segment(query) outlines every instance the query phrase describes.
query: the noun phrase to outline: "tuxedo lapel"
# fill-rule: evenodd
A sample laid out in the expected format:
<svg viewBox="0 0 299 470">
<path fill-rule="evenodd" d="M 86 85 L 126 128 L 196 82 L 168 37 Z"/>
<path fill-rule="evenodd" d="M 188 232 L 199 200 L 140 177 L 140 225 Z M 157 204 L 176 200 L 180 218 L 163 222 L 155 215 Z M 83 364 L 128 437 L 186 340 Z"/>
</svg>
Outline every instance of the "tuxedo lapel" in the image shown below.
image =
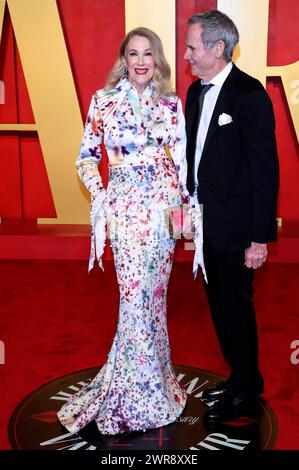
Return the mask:
<svg viewBox="0 0 299 470">
<path fill-rule="evenodd" d="M 199 97 L 202 89 L 202 84 L 201 86 L 199 79 L 196 85 L 197 85 L 189 104 L 188 114 L 186 116 L 186 129 L 187 135 L 189 138 L 194 124 L 194 120 L 197 120 L 198 116 Z"/>
<path fill-rule="evenodd" d="M 217 101 L 213 112 L 208 130 L 203 149 L 201 158 L 201 162 L 203 161 L 207 152 L 209 145 L 212 140 L 214 135 L 217 130 L 218 126 L 218 118 L 221 113 L 225 111 L 222 110 L 227 108 L 225 108 L 226 99 L 225 101 L 225 91 L 222 86 L 222 88 L 217 99 Z"/>
<path fill-rule="evenodd" d="M 200 162 L 199 168 L 207 157 L 210 144 L 212 141 L 215 134 L 219 128 L 218 120 L 220 114 L 224 113 L 228 114 L 228 111 L 232 108 L 232 104 L 234 101 L 234 84 L 236 76 L 239 71 L 237 67 L 233 63 L 233 68 L 225 81 L 218 96 L 214 110 L 211 119 L 207 134 L 204 145 Z"/>
<path fill-rule="evenodd" d="M 198 127 L 199 105 L 199 98 L 202 88 L 200 81 L 199 80 L 193 84 L 194 88 L 191 97 L 187 100 L 186 117 L 186 127 L 187 139 L 186 156 L 188 167 L 188 174 L 187 183 L 191 192 L 195 189 L 193 188 L 194 182 L 194 162 L 196 143 L 197 133 Z"/>
<path fill-rule="evenodd" d="M 202 87 L 199 80 L 192 85 L 192 93 L 187 97 L 186 108 L 186 131 L 187 137 L 186 156 L 188 168 L 187 177 L 187 186 L 190 193 L 194 193 L 194 161 L 196 145 L 196 141 L 198 125 L 199 105 L 199 97 Z"/>
</svg>

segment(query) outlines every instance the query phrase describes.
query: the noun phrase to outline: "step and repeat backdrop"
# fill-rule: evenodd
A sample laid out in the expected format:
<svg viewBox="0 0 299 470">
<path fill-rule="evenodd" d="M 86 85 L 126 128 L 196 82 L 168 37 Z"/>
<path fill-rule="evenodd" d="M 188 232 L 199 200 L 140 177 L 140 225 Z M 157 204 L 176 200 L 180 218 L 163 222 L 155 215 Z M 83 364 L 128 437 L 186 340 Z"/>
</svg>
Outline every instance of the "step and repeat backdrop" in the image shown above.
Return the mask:
<svg viewBox="0 0 299 470">
<path fill-rule="evenodd" d="M 285 221 L 299 221 L 299 172 L 298 149 L 299 123 L 299 60 L 298 39 L 299 5 L 297 0 L 162 0 L 59 0 L 0 0 L 0 221 L 36 219 L 39 224 L 89 224 L 89 196 L 77 177 L 75 161 L 79 151 L 83 128 L 91 96 L 95 90 L 103 87 L 108 73 L 114 62 L 122 39 L 127 31 L 137 26 L 148 26 L 160 34 L 172 71 L 172 84 L 184 103 L 187 89 L 193 79 L 183 58 L 185 45 L 186 21 L 194 12 L 217 8 L 226 13 L 235 21 L 240 33 L 240 43 L 233 58 L 240 68 L 262 81 L 273 101 L 277 123 L 277 134 L 281 173 L 281 184 L 278 215 Z M 100 168 L 106 185 L 108 173 L 105 152 Z"/>
</svg>

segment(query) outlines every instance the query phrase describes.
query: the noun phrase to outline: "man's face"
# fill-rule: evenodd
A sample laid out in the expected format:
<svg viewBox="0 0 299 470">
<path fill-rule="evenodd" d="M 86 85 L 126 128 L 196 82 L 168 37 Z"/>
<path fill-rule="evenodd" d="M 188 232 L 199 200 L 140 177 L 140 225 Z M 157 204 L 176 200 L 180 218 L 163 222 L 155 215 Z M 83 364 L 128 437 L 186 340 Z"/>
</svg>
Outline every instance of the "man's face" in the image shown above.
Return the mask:
<svg viewBox="0 0 299 470">
<path fill-rule="evenodd" d="M 212 78 L 214 76 L 214 72 L 217 67 L 217 59 L 214 45 L 211 49 L 205 49 L 201 36 L 202 26 L 197 23 L 189 26 L 186 37 L 186 50 L 184 55 L 184 59 L 188 61 L 190 65 L 192 75 L 202 79 Z"/>
</svg>

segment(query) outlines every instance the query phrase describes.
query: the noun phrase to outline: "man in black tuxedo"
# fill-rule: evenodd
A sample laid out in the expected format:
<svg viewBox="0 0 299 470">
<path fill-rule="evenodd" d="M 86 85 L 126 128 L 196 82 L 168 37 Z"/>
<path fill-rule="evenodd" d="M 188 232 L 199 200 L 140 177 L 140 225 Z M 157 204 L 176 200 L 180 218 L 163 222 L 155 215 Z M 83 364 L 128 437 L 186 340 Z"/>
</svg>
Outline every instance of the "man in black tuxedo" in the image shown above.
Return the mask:
<svg viewBox="0 0 299 470">
<path fill-rule="evenodd" d="M 186 103 L 187 154 L 188 166 L 187 186 L 190 194 L 196 194 L 203 210 L 203 250 L 208 282 L 206 286 L 212 317 L 224 357 L 231 369 L 229 380 L 217 384 L 203 393 L 203 400 L 217 403 L 205 413 L 205 421 L 214 423 L 256 414 L 258 407 L 258 396 L 264 391 L 263 378 L 258 367 L 258 347 L 252 283 L 255 270 L 263 265 L 267 256 L 267 243 L 277 239 L 276 218 L 278 183 L 278 161 L 275 134 L 275 122 L 272 104 L 262 84 L 257 80 L 238 69 L 231 61 L 234 49 L 239 40 L 237 28 L 229 17 L 217 10 L 191 16 L 188 22 L 185 59 L 189 62 L 192 74 L 200 79 L 189 86 Z"/>
</svg>

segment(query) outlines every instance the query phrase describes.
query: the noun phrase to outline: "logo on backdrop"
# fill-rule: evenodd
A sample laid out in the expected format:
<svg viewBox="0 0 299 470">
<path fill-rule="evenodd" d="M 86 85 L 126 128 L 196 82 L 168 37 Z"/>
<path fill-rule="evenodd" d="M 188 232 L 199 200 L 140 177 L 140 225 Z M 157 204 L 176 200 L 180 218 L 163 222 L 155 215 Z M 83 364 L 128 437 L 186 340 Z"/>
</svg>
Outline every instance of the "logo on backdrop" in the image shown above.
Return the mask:
<svg viewBox="0 0 299 470">
<path fill-rule="evenodd" d="M 3 81 L 1 79 L 0 81 L 0 104 L 5 104 L 5 86 Z"/>
<path fill-rule="evenodd" d="M 291 343 L 290 348 L 295 350 L 291 353 L 290 357 L 290 361 L 292 365 L 298 365 L 299 363 L 299 340 L 293 340 Z"/>
<path fill-rule="evenodd" d="M 0 340 L 0 365 L 3 364 L 1 365 L 5 364 L 5 346 L 4 342 Z"/>
<path fill-rule="evenodd" d="M 99 449 L 116 450 L 214 450 L 272 449 L 277 435 L 277 424 L 275 416 L 268 404 L 261 399 L 261 412 L 258 420 L 245 418 L 222 424 L 210 428 L 203 423 L 203 415 L 207 408 L 200 400 L 202 390 L 225 378 L 212 372 L 183 366 L 174 366 L 179 381 L 186 389 L 188 396 L 188 402 L 183 414 L 176 422 L 165 427 L 144 432 L 137 432 L 115 436 L 103 436 L 98 432 L 95 422 L 90 423 L 77 434 L 71 434 L 61 425 L 56 416 L 57 412 L 68 397 L 90 381 L 98 372 L 100 368 L 95 368 L 79 371 L 57 379 L 41 387 L 22 400 L 12 415 L 9 425 L 9 435 L 12 448 L 22 450 L 95 450 Z"/>
</svg>

